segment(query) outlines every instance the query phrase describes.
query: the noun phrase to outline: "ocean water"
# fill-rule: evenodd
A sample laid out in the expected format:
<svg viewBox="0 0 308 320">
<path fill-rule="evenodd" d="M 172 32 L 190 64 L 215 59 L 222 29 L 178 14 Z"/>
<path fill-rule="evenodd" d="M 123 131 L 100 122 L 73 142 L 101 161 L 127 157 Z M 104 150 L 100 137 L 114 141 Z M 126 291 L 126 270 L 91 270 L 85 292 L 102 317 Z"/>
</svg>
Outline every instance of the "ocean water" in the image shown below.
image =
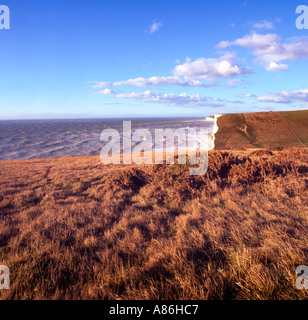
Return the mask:
<svg viewBox="0 0 308 320">
<path fill-rule="evenodd" d="M 154 145 L 154 133 L 155 129 L 164 129 L 168 128 L 174 130 L 183 128 L 184 129 L 192 128 L 197 129 L 206 129 L 211 132 L 213 128 L 213 122 L 198 118 L 153 118 L 139 119 L 84 119 L 62 120 L 4 120 L 0 121 L 0 160 L 15 160 L 24 159 L 51 158 L 65 156 L 90 155 L 95 155 L 99 154 L 102 148 L 106 143 L 100 141 L 100 136 L 103 130 L 108 129 L 114 129 L 118 131 L 122 138 L 123 130 L 123 120 L 127 120 L 131 121 L 132 133 L 137 129 L 149 129 L 153 136 L 153 147 Z M 132 146 L 139 144 L 136 141 Z"/>
</svg>

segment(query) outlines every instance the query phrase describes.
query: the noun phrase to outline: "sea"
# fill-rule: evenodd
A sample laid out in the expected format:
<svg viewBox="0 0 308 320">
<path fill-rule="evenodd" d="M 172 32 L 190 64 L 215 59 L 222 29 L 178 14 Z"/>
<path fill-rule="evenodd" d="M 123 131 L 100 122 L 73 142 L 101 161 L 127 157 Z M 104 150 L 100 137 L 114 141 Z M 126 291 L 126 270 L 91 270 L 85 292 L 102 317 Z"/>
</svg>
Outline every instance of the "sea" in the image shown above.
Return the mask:
<svg viewBox="0 0 308 320">
<path fill-rule="evenodd" d="M 198 133 L 201 129 L 207 129 L 210 133 L 213 128 L 213 121 L 208 121 L 204 118 L 136 118 L 132 119 L 72 119 L 66 120 L 62 119 L 58 120 L 0 120 L 0 160 L 40 159 L 45 158 L 53 158 L 65 156 L 98 155 L 103 147 L 107 142 L 100 141 L 101 133 L 107 129 L 113 129 L 118 131 L 122 138 L 123 130 L 123 121 L 131 121 L 131 125 L 132 133 L 139 129 L 148 129 L 154 137 L 154 133 L 156 129 L 184 129 L 188 132 L 187 128 L 196 129 Z M 139 142 L 133 142 L 133 146 Z"/>
</svg>

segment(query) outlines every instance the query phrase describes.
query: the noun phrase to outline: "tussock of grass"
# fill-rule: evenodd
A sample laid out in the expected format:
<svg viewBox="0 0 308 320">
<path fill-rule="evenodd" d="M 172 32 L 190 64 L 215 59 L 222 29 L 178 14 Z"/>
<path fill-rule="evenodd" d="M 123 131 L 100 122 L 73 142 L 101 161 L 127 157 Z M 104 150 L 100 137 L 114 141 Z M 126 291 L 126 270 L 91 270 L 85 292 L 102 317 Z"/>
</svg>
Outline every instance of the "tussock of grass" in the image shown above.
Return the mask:
<svg viewBox="0 0 308 320">
<path fill-rule="evenodd" d="M 187 165 L 102 166 L 97 157 L 80 157 L 30 161 L 2 162 L 0 169 L 0 263 L 9 266 L 11 273 L 11 289 L 0 293 L 1 299 L 308 299 L 307 292 L 295 288 L 295 267 L 308 262 L 308 226 L 307 193 L 308 149 L 292 148 L 278 152 L 266 151 L 243 157 L 230 153 L 214 152 L 210 154 L 208 173 L 203 176 L 190 177 Z"/>
</svg>

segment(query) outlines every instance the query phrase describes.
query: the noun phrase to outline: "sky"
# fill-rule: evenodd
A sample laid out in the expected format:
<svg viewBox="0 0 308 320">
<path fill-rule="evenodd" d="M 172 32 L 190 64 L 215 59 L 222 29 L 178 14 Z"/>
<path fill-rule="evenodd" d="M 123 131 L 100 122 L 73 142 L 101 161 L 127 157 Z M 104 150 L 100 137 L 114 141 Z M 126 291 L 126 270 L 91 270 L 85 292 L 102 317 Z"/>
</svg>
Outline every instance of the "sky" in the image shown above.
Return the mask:
<svg viewBox="0 0 308 320">
<path fill-rule="evenodd" d="M 0 0 L 0 5 L 6 5 L 10 10 L 10 30 L 0 29 L 0 119 L 73 118 L 148 117 L 202 117 L 219 113 L 226 113 L 308 109 L 308 29 L 296 29 L 296 19 L 301 15 L 295 12 L 299 5 L 308 5 L 308 0 L 188 0 L 89 0 L 85 1 L 53 0 Z"/>
</svg>

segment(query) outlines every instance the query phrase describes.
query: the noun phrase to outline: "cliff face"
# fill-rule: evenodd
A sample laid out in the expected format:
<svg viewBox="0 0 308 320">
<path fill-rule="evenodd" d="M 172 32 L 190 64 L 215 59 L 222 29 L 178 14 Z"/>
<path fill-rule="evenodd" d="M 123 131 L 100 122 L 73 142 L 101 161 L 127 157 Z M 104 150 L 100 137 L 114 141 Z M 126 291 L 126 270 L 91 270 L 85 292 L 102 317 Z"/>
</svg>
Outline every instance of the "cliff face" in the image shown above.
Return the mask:
<svg viewBox="0 0 308 320">
<path fill-rule="evenodd" d="M 215 136 L 215 149 L 222 149 L 261 148 L 273 148 L 293 146 L 308 146 L 308 110 L 304 110 L 302 111 L 278 112 L 244 113 L 240 114 L 227 114 L 220 117 L 217 122 L 219 130 Z"/>
</svg>

